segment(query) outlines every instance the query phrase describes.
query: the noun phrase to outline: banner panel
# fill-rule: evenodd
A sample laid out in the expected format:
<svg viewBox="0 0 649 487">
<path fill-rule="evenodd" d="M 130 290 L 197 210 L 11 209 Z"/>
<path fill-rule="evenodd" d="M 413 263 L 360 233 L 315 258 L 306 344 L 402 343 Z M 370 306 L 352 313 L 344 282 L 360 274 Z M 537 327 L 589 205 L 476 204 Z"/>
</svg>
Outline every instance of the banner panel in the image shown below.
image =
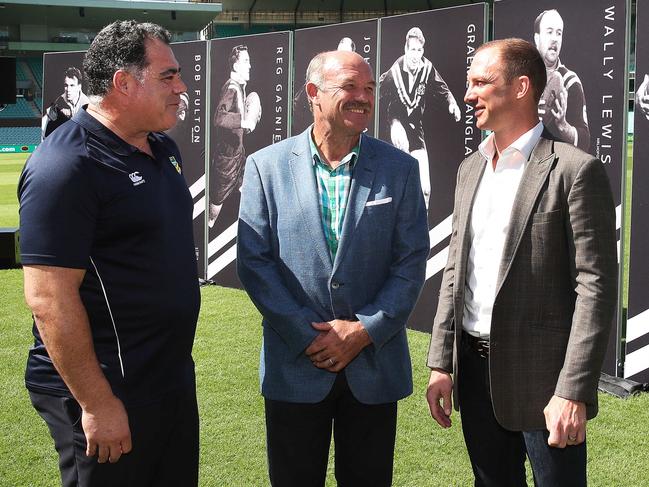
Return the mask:
<svg viewBox="0 0 649 487">
<path fill-rule="evenodd" d="M 548 82 L 539 104 L 539 117 L 555 136 L 596 156 L 604 164 L 610 181 L 616 207 L 618 242 L 621 236 L 622 194 L 622 178 L 626 147 L 624 124 L 626 114 L 625 81 L 626 0 L 575 0 L 559 4 L 554 0 L 502 0 L 494 3 L 494 38 L 519 37 L 534 42 L 544 58 L 548 74 Z M 615 354 L 617 330 L 613 327 L 603 370 L 614 376 L 616 371 L 616 359 Z"/>
<path fill-rule="evenodd" d="M 431 251 L 428 257 L 425 286 L 408 325 L 412 328 L 430 332 L 436 309 L 442 274 L 448 254 L 456 177 L 459 164 L 469 154 L 475 151 L 481 141 L 481 132 L 476 128 L 473 108 L 463 102 L 466 85 L 466 73 L 472 61 L 474 51 L 484 42 L 486 3 L 470 5 L 384 18 L 380 20 L 380 65 L 378 115 L 378 136 L 407 152 L 419 161 L 422 190 L 427 201 Z"/>
<path fill-rule="evenodd" d="M 72 52 L 48 53 L 43 54 L 43 114 L 41 126 L 43 138 L 72 117 L 81 107 L 89 102 L 85 92 L 86 85 L 83 73 L 83 58 L 86 51 L 76 51 Z"/>
<path fill-rule="evenodd" d="M 297 135 L 306 129 L 313 121 L 313 117 L 310 111 L 307 97 L 305 92 L 306 72 L 310 60 L 319 52 L 333 50 L 348 50 L 356 52 L 365 58 L 376 75 L 377 57 L 377 38 L 378 20 L 367 20 L 296 30 L 295 34 L 294 63 L 295 67 L 292 124 L 291 135 Z M 367 133 L 371 135 L 375 133 L 373 122 L 368 128 Z"/>
<path fill-rule="evenodd" d="M 241 287 L 235 269 L 237 221 L 240 198 L 240 187 L 242 182 L 246 156 L 262 148 L 287 138 L 289 125 L 288 117 L 291 67 L 290 32 L 273 33 L 212 40 L 210 50 L 211 69 L 209 166 L 208 171 L 208 213 L 207 278 L 218 284 L 231 287 Z"/>
<path fill-rule="evenodd" d="M 182 170 L 194 202 L 193 221 L 194 238 L 199 277 L 205 278 L 206 263 L 205 252 L 206 169 L 205 165 L 206 129 L 206 99 L 207 75 L 206 71 L 207 53 L 207 41 L 194 41 L 171 44 L 174 54 L 182 70 L 183 80 L 187 86 L 187 91 L 181 94 L 181 102 L 177 116 L 178 120 L 176 126 L 167 132 L 177 144 L 181 152 L 183 165 Z"/>
<path fill-rule="evenodd" d="M 205 247 L 205 143 L 206 63 L 207 41 L 195 41 L 191 42 L 171 44 L 172 49 L 182 69 L 183 79 L 189 90 L 181 95 L 181 109 L 178 114 L 178 121 L 176 126 L 167 132 L 179 146 L 183 163 L 183 173 L 194 201 L 193 225 L 199 278 L 204 278 L 206 270 Z M 87 85 L 83 75 L 83 59 L 85 51 L 44 53 L 43 82 L 43 104 L 45 111 L 42 123 L 43 134 L 46 136 L 67 120 L 89 101 L 85 93 Z"/>
<path fill-rule="evenodd" d="M 640 382 L 649 382 L 649 260 L 646 255 L 649 248 L 649 223 L 646 212 L 649 211 L 649 155 L 649 4 L 645 2 L 637 2 L 636 19 L 636 63 L 635 86 L 636 90 L 634 120 L 633 159 L 633 179 L 628 297 L 628 319 L 626 327 L 626 352 L 624 370 L 624 376 Z"/>
</svg>

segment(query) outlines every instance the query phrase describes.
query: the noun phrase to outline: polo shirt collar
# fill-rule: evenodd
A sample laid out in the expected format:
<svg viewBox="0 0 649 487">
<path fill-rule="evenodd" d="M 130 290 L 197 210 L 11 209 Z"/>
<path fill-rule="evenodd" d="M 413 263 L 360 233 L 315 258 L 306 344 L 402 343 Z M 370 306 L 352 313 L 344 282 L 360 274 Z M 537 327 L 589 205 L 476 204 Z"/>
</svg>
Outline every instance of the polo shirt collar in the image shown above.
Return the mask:
<svg viewBox="0 0 649 487">
<path fill-rule="evenodd" d="M 352 148 L 351 152 L 344 157 L 341 161 L 341 165 L 349 163 L 349 168 L 352 170 L 360 154 L 360 148 L 363 135 L 362 133 L 359 138 L 358 143 Z M 309 137 L 308 137 L 310 145 L 312 163 L 314 166 L 318 163 L 326 165 L 321 159 L 316 145 L 313 139 L 313 124 L 309 131 Z"/>
<path fill-rule="evenodd" d="M 127 156 L 139 151 L 138 149 L 122 139 L 86 111 L 86 107 L 82 107 L 71 119 L 92 133 L 107 147 L 117 154 L 123 156 Z M 150 143 L 154 143 L 154 139 L 149 133 L 148 137 Z"/>
</svg>

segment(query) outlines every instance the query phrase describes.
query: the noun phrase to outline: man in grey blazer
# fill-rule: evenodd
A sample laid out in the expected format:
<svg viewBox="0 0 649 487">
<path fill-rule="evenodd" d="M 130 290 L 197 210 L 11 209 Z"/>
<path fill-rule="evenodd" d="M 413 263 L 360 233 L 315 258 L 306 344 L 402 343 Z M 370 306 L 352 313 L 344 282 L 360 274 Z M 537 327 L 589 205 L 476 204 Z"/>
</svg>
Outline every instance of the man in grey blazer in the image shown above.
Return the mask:
<svg viewBox="0 0 649 487">
<path fill-rule="evenodd" d="M 263 339 L 260 369 L 261 391 L 265 399 L 269 472 L 272 486 L 324 486 L 333 423 L 335 446 L 335 474 L 339 486 L 390 486 L 396 426 L 397 401 L 412 392 L 411 366 L 405 328 L 424 281 L 428 242 L 426 212 L 421 190 L 417 160 L 390 145 L 363 134 L 372 117 L 376 85 L 369 65 L 355 52 L 336 51 L 318 54 L 308 66 L 306 90 L 315 123 L 301 134 L 261 150 L 248 158 L 244 174 L 238 233 L 238 276 L 263 317 Z"/>
<path fill-rule="evenodd" d="M 451 392 L 460 411 L 464 434 L 477 485 L 500 486 L 525 485 L 525 455 L 529 457 L 537 486 L 577 486 L 586 484 L 586 421 L 597 414 L 597 384 L 616 304 L 617 265 L 614 204 L 602 162 L 571 145 L 552 140 L 538 120 L 536 107 L 547 78 L 542 58 L 530 43 L 516 38 L 489 42 L 477 50 L 469 72 L 465 102 L 474 107 L 478 128 L 493 131 L 476 152 L 463 161 L 458 172 L 451 241 L 429 348 L 428 366 L 432 369 L 427 394 L 432 417 L 443 427 L 451 426 Z"/>
</svg>

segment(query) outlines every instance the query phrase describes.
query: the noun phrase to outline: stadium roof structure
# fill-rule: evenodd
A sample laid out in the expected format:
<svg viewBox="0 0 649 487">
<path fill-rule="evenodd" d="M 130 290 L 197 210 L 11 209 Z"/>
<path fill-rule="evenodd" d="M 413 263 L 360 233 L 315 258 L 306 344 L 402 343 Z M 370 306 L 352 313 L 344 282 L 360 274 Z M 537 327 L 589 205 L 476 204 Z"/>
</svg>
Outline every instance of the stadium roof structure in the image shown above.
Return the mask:
<svg viewBox="0 0 649 487">
<path fill-rule="evenodd" d="M 180 1 L 141 0 L 137 1 L 123 0 L 0 0 L 0 23 L 9 26 L 16 26 L 40 24 L 53 25 L 70 29 L 98 29 L 113 21 L 119 19 L 134 19 L 141 22 L 147 21 L 157 23 L 174 32 L 200 32 L 222 9 L 221 4 L 216 2 L 204 3 Z"/>
<path fill-rule="evenodd" d="M 345 12 L 356 11 L 374 11 L 378 12 L 405 11 L 419 11 L 480 2 L 489 0 L 225 0 L 224 0 L 220 0 L 224 11 L 242 10 L 251 11 L 285 11 L 312 12 L 341 11 Z"/>
</svg>

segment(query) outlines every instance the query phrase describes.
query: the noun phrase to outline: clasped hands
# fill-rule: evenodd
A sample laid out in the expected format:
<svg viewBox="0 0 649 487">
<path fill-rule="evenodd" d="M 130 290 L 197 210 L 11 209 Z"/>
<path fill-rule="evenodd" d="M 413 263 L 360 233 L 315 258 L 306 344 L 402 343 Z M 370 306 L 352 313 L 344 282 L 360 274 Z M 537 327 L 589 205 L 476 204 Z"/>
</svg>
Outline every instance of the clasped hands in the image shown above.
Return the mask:
<svg viewBox="0 0 649 487">
<path fill-rule="evenodd" d="M 371 338 L 360 321 L 350 321 L 337 319 L 327 322 L 319 322 L 311 324 L 314 329 L 320 331 L 318 335 L 305 350 L 305 354 L 309 357 L 315 367 L 336 373 L 344 369 L 365 347 L 371 343 Z"/>
</svg>

